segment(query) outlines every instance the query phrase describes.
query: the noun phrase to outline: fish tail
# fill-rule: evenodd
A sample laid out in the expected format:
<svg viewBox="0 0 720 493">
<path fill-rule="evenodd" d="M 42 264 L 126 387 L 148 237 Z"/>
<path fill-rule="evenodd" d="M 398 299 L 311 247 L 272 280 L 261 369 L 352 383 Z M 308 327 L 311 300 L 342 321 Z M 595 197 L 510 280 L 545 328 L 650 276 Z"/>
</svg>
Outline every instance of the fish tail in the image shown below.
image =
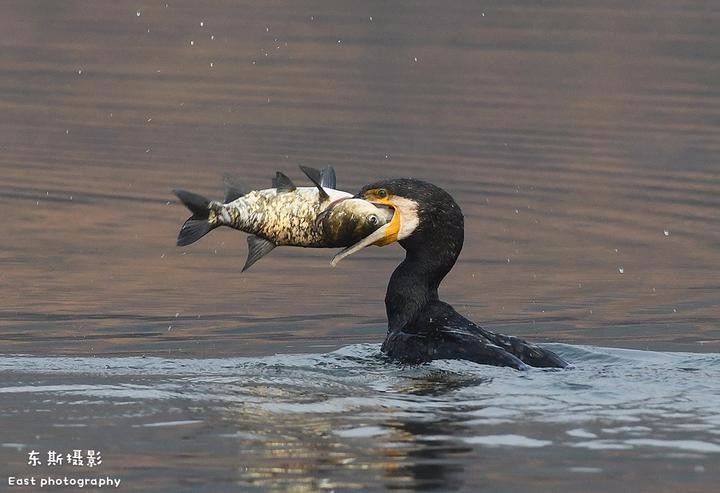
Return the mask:
<svg viewBox="0 0 720 493">
<path fill-rule="evenodd" d="M 185 246 L 195 242 L 220 225 L 217 208 L 219 204 L 195 193 L 183 190 L 173 190 L 174 193 L 187 208 L 192 212 L 192 216 L 185 221 L 179 233 L 177 240 L 177 246 Z"/>
</svg>

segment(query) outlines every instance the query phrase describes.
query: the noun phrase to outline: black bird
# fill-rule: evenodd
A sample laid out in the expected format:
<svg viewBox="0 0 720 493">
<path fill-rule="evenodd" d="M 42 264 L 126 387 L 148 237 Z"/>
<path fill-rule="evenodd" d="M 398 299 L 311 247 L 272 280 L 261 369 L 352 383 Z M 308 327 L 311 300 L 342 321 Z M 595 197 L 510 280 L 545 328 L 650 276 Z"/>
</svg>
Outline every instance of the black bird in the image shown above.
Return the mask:
<svg viewBox="0 0 720 493">
<path fill-rule="evenodd" d="M 407 363 L 418 363 L 438 359 L 464 359 L 484 364 L 525 369 L 529 366 L 564 368 L 569 364 L 553 352 L 515 337 L 498 334 L 482 328 L 461 315 L 450 305 L 438 299 L 438 287 L 443 279 L 453 267 L 462 249 L 464 237 L 464 219 L 460 207 L 446 191 L 430 183 L 415 179 L 402 178 L 377 182 L 366 186 L 355 196 L 377 204 L 394 208 L 394 214 L 391 222 L 357 244 L 344 250 L 333 260 L 333 264 L 348 255 L 371 244 L 382 246 L 397 241 L 406 251 L 406 257 L 394 271 L 389 282 L 385 301 L 388 320 L 388 333 L 381 350 L 391 358 Z"/>
</svg>

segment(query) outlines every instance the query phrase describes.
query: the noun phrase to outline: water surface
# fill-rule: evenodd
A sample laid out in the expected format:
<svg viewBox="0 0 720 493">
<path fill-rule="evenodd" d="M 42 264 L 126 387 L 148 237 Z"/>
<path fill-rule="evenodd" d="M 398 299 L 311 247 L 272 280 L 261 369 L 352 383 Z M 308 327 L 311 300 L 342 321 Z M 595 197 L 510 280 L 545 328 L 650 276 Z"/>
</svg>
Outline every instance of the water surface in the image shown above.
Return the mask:
<svg viewBox="0 0 720 493">
<path fill-rule="evenodd" d="M 503 491 L 610 488 L 638 491 L 715 491 L 717 482 L 717 355 L 720 351 L 720 175 L 717 164 L 720 147 L 720 6 L 704 0 L 616 2 L 547 1 L 419 2 L 95 2 L 6 1 L 0 19 L 0 197 L 3 233 L 0 248 L 0 452 L 11 473 L 27 473 L 27 448 L 99 448 L 107 453 L 104 467 L 125 477 L 123 488 L 147 491 L 266 489 L 428 488 Z M 366 250 L 331 269 L 332 251 L 279 248 L 241 276 L 247 250 L 243 233 L 219 230 L 187 249 L 173 246 L 186 212 L 169 192 L 177 186 L 219 198 L 221 174 L 230 172 L 254 187 L 266 187 L 277 169 L 306 185 L 297 165 L 336 166 L 340 188 L 353 192 L 377 179 L 411 175 L 438 184 L 453 194 L 466 216 L 466 246 L 440 293 L 463 314 L 492 329 L 551 344 L 577 365 L 574 371 L 520 373 L 448 361 L 415 368 L 395 367 L 380 358 L 377 347 L 386 330 L 383 301 L 386 282 L 404 252 L 397 246 Z"/>
<path fill-rule="evenodd" d="M 438 361 L 422 366 L 400 366 L 384 360 L 377 344 L 355 344 L 331 353 L 277 355 L 257 358 L 63 357 L 0 357 L 0 370 L 14 382 L 0 388 L 6 404 L 0 414 L 6 426 L 0 453 L 11 468 L 24 470 L 27 451 L 52 443 L 91 444 L 103 449 L 103 474 L 124 479 L 123 489 L 143 491 L 146 483 L 182 491 L 282 490 L 290 487 L 302 491 L 365 489 L 525 491 L 530 483 L 544 490 L 560 486 L 571 491 L 606 491 L 639 483 L 639 491 L 696 491 L 720 480 L 720 392 L 718 388 L 720 354 L 670 353 L 553 344 L 549 347 L 576 363 L 574 369 L 517 371 L 456 361 Z M 38 435 L 29 440 L 25 433 L 29 427 Z M 122 441 L 107 440 L 120 434 Z"/>
</svg>

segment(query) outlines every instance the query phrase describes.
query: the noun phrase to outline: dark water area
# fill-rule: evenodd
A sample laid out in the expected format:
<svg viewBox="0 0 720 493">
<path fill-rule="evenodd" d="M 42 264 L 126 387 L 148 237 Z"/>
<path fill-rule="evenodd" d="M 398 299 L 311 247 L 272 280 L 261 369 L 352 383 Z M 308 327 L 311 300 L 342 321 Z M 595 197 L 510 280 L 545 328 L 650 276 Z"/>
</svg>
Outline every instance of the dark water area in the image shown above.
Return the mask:
<svg viewBox="0 0 720 493">
<path fill-rule="evenodd" d="M 27 465 L 30 450 L 100 449 L 105 463 L 97 470 L 57 467 L 58 475 L 113 475 L 124 479 L 120 491 L 171 491 L 418 489 L 486 491 L 716 491 L 720 461 L 718 358 L 720 347 L 720 5 L 711 1 L 599 2 L 560 1 L 418 2 L 95 2 L 5 1 L 0 24 L 0 197 L 3 235 L 0 247 L 0 478 L 48 472 Z M 386 330 L 383 300 L 387 279 L 404 252 L 398 245 L 368 249 L 330 268 L 333 251 L 279 248 L 241 275 L 247 249 L 243 233 L 220 229 L 187 249 L 173 246 L 186 212 L 169 192 L 177 186 L 219 198 L 223 173 L 264 189 L 277 169 L 304 183 L 297 165 L 336 167 L 339 188 L 352 192 L 374 180 L 408 175 L 435 183 L 452 193 L 466 215 L 466 247 L 440 291 L 461 313 L 489 328 L 548 344 L 576 364 L 573 370 L 518 372 L 446 360 L 418 367 L 401 367 L 383 360 L 378 349 Z"/>
<path fill-rule="evenodd" d="M 146 357 L 0 357 L 0 369 L 15 382 L 0 389 L 0 396 L 9 398 L 4 410 L 6 453 L 14 467 L 25 470 L 26 429 L 42 435 L 43 443 L 70 444 L 75 447 L 101 443 L 106 464 L 101 467 L 103 475 L 123 478 L 121 489 L 183 491 L 338 491 L 353 490 L 527 491 L 530 486 L 548 492 L 560 486 L 569 491 L 711 491 L 720 479 L 717 457 L 720 452 L 720 395 L 717 391 L 720 358 L 717 354 L 665 353 L 554 344 L 550 347 L 578 365 L 573 371 L 537 370 L 525 373 L 459 361 L 439 361 L 423 366 L 397 366 L 379 357 L 379 344 L 355 344 L 330 353 L 205 359 Z M 32 472 L 51 475 L 58 467 L 39 467 Z"/>
</svg>

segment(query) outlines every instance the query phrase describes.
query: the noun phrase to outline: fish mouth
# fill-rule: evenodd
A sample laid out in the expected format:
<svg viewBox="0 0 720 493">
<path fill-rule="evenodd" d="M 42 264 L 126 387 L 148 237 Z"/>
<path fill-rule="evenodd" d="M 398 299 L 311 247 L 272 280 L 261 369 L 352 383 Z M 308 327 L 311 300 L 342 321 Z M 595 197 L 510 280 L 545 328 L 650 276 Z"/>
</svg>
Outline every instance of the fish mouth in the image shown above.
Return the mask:
<svg viewBox="0 0 720 493">
<path fill-rule="evenodd" d="M 334 267 L 343 259 L 371 245 L 384 246 L 397 241 L 400 228 L 400 215 L 395 205 L 388 200 L 368 201 L 377 207 L 391 209 L 393 213 L 391 220 L 366 237 L 354 244 L 345 248 L 335 255 L 331 261 L 331 266 Z"/>
<path fill-rule="evenodd" d="M 398 235 L 400 230 L 401 220 L 400 214 L 396 206 L 389 198 L 372 200 L 368 201 L 377 207 L 389 209 L 393 211 L 392 217 L 389 223 L 379 229 L 384 229 L 384 236 L 373 243 L 371 243 L 377 246 L 385 246 L 395 242 L 398 240 Z"/>
</svg>

